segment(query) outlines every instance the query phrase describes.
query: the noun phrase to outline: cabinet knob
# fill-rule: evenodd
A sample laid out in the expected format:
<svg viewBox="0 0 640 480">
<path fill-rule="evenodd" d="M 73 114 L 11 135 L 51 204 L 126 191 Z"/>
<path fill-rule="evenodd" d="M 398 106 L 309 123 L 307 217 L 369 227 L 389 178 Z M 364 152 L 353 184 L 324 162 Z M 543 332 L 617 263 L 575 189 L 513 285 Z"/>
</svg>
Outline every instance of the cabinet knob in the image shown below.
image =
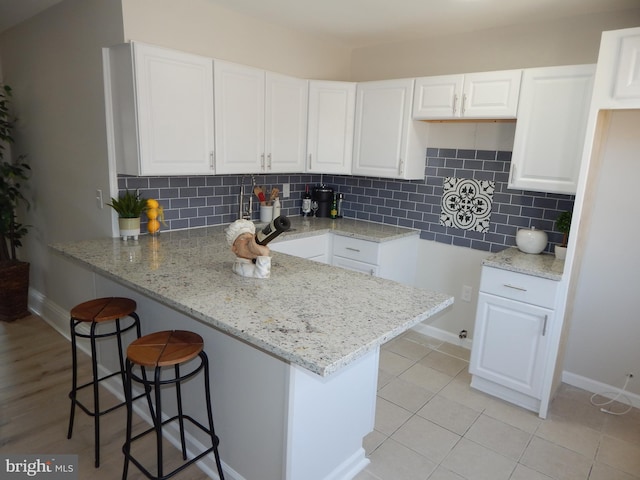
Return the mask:
<svg viewBox="0 0 640 480">
<path fill-rule="evenodd" d="M 545 336 L 546 334 L 548 319 L 548 315 L 546 314 L 545 313 L 543 325 L 542 336 Z"/>
</svg>

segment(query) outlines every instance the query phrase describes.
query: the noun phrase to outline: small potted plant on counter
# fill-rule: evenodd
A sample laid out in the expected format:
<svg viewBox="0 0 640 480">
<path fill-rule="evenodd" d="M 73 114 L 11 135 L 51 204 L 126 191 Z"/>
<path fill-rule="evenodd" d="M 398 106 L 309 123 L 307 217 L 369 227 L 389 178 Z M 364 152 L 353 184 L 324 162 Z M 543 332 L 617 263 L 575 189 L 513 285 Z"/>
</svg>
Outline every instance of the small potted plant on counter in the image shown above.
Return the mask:
<svg viewBox="0 0 640 480">
<path fill-rule="evenodd" d="M 119 217 L 119 222 L 120 236 L 124 242 L 129 236 L 136 242 L 140 233 L 140 217 L 147 209 L 147 200 L 141 197 L 138 192 L 131 192 L 127 189 L 125 193 L 120 195 L 118 199 L 112 198 L 109 205 L 115 210 Z"/>
<path fill-rule="evenodd" d="M 5 161 L 5 148 L 14 141 L 12 134 L 15 120 L 10 117 L 8 106 L 11 88 L 3 84 L 0 88 L 0 320 L 11 321 L 24 317 L 28 315 L 29 262 L 17 260 L 16 248 L 22 246 L 21 239 L 27 232 L 27 227 L 16 220 L 16 210 L 20 203 L 29 208 L 29 203 L 22 193 L 23 184 L 21 182 L 28 179 L 30 171 L 29 165 L 21 162 L 25 156 L 19 156 L 16 161 Z"/>
<path fill-rule="evenodd" d="M 556 230 L 563 234 L 563 239 L 561 244 L 555 246 L 555 254 L 556 258 L 561 259 L 565 259 L 569 234 L 571 225 L 572 217 L 572 211 L 565 211 L 559 214 L 555 222 Z"/>
</svg>

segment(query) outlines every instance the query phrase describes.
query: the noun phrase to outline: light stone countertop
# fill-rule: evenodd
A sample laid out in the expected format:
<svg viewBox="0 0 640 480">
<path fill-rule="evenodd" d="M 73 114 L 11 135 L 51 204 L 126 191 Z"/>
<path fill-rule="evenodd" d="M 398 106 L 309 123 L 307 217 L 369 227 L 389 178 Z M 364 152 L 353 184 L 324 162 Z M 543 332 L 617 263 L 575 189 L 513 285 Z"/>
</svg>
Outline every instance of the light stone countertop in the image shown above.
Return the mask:
<svg viewBox="0 0 640 480">
<path fill-rule="evenodd" d="M 90 269 L 274 355 L 323 376 L 330 375 L 373 349 L 441 311 L 453 303 L 453 296 L 410 287 L 391 281 L 314 262 L 273 251 L 271 278 L 266 280 L 241 277 L 231 271 L 234 256 L 224 237 L 225 225 L 217 226 L 162 233 L 157 237 L 141 236 L 137 244 L 117 238 L 106 238 L 51 245 L 52 249 Z M 312 219 L 308 222 L 300 217 L 292 217 L 292 227 L 296 229 L 287 233 L 288 239 L 323 233 L 327 231 L 374 241 L 383 241 L 401 236 L 418 234 L 413 230 L 344 219 Z"/>
<path fill-rule="evenodd" d="M 558 281 L 562 279 L 564 264 L 564 260 L 557 260 L 553 254 L 529 254 L 522 252 L 515 247 L 510 247 L 483 260 L 483 265 L 540 277 Z"/>
</svg>

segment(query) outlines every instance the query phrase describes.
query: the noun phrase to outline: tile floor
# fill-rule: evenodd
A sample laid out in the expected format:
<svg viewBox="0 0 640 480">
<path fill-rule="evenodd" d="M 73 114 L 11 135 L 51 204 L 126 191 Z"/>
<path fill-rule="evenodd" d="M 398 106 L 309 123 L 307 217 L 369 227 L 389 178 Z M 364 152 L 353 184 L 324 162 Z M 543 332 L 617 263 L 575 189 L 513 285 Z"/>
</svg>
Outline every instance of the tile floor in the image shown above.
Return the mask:
<svg viewBox="0 0 640 480">
<path fill-rule="evenodd" d="M 640 479 L 640 411 L 636 408 L 622 417 L 603 413 L 590 403 L 591 393 L 563 384 L 551 406 L 549 417 L 544 421 L 533 413 L 471 389 L 468 371 L 468 350 L 411 331 L 383 346 L 381 354 L 375 429 L 365 440 L 365 449 L 372 462 L 355 480 L 636 480 Z"/>
</svg>

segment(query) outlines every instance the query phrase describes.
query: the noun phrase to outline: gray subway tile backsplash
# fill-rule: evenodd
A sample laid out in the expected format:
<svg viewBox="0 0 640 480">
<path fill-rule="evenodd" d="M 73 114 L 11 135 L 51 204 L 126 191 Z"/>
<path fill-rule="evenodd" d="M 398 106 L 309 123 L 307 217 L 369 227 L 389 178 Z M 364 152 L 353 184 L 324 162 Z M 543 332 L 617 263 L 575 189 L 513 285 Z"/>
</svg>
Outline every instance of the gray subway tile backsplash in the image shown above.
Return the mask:
<svg viewBox="0 0 640 480">
<path fill-rule="evenodd" d="M 547 232 L 549 237 L 548 252 L 562 240 L 562 234 L 553 231 L 555 219 L 560 212 L 573 209 L 574 197 L 569 195 L 553 194 L 508 189 L 507 184 L 512 152 L 443 148 L 428 148 L 426 153 L 425 176 L 423 180 L 405 181 L 390 179 L 336 175 L 284 174 L 255 174 L 257 184 L 268 188 L 277 187 L 281 190 L 284 183 L 290 184 L 291 197 L 282 200 L 282 215 L 300 215 L 301 197 L 307 184 L 311 188 L 321 182 L 344 194 L 344 213 L 346 217 L 419 229 L 422 239 L 458 246 L 494 252 L 515 244 L 515 236 L 518 229 L 534 226 Z M 167 226 L 160 230 L 173 230 L 230 223 L 238 217 L 238 195 L 243 175 L 223 175 L 217 176 L 136 177 L 118 176 L 119 190 L 139 190 L 142 197 L 158 199 L 164 209 Z M 485 233 L 475 232 L 440 225 L 440 216 L 444 177 L 451 177 L 495 181 L 495 186 L 489 232 Z M 258 203 L 254 196 L 253 220 L 259 220 Z M 244 176 L 246 194 L 250 195 L 250 176 Z M 142 218 L 142 229 L 146 228 L 146 218 Z"/>
</svg>

